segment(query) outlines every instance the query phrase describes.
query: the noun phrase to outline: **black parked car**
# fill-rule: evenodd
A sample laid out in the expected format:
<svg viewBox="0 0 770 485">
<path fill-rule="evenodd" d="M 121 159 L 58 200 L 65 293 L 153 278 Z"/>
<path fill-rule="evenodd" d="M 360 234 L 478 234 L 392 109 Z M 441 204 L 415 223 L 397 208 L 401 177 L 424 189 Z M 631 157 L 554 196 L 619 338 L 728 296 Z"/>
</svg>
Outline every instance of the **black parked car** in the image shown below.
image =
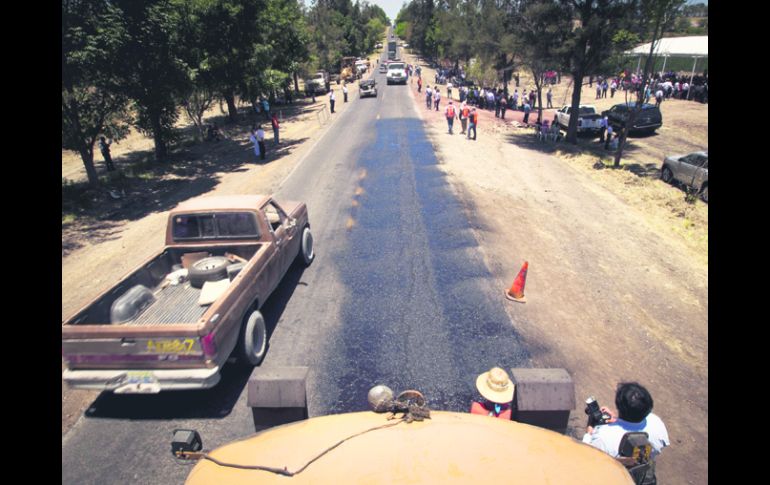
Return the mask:
<svg viewBox="0 0 770 485">
<path fill-rule="evenodd" d="M 659 108 L 651 104 L 643 104 L 642 109 L 639 113 L 632 127 L 630 127 L 629 132 L 652 132 L 662 126 L 662 115 Z M 615 129 L 621 129 L 626 123 L 630 113 L 635 108 L 636 102 L 618 104 L 606 111 L 602 112 L 602 116 L 607 116 L 609 124 Z"/>
</svg>

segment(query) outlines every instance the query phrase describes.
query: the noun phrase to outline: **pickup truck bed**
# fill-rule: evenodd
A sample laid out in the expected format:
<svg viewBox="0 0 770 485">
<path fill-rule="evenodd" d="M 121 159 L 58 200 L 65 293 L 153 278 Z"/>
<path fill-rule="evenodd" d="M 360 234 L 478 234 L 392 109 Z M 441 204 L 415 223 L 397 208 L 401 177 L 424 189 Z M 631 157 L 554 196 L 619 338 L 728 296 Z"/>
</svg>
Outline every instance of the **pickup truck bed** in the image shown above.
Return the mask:
<svg viewBox="0 0 770 485">
<path fill-rule="evenodd" d="M 259 251 L 261 243 L 240 245 L 208 247 L 199 246 L 187 248 L 177 247 L 165 249 L 161 254 L 124 279 L 110 291 L 99 298 L 95 302 L 79 312 L 68 324 L 75 325 L 110 325 L 110 312 L 113 302 L 133 287 L 140 284 L 150 289 L 157 300 L 142 311 L 136 318 L 124 323 L 112 325 L 133 326 L 156 326 L 172 324 L 195 324 L 210 307 L 197 304 L 201 289 L 191 287 L 189 281 L 176 285 L 168 285 L 163 289 L 165 276 L 173 271 L 172 266 L 180 263 L 183 254 L 193 252 L 206 252 L 220 256 L 227 252 L 249 259 Z"/>
<path fill-rule="evenodd" d="M 184 322 L 194 322 L 203 316 L 208 307 L 199 305 L 198 300 L 201 290 L 190 286 L 189 282 L 177 285 L 169 285 L 164 288 L 160 285 L 152 291 L 157 299 L 152 305 L 147 308 L 134 320 L 126 323 L 125 325 L 146 326 L 169 324 Z"/>
</svg>

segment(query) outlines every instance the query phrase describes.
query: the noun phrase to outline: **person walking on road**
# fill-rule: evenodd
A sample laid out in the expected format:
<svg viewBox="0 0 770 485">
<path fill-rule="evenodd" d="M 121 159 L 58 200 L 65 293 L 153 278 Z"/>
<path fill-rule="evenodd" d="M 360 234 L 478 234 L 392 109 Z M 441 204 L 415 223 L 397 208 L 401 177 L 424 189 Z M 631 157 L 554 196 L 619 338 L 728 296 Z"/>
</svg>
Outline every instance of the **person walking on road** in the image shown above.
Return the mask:
<svg viewBox="0 0 770 485">
<path fill-rule="evenodd" d="M 546 95 L 547 99 L 547 108 L 553 108 L 552 101 L 552 96 L 553 96 L 551 87 L 549 87 Z"/>
<path fill-rule="evenodd" d="M 279 136 L 279 121 L 276 113 L 273 113 L 271 118 L 271 122 L 274 134 L 274 144 L 277 145 L 280 143 Z"/>
<path fill-rule="evenodd" d="M 435 108 L 435 111 L 439 111 L 439 106 L 441 98 L 440 90 L 441 89 L 437 88 L 434 91 L 433 96 Z"/>
<path fill-rule="evenodd" d="M 505 113 L 507 109 L 508 102 L 508 98 L 504 92 L 501 96 L 500 105 L 500 107 L 501 119 L 505 120 Z"/>
<path fill-rule="evenodd" d="M 344 103 L 347 103 L 348 101 L 348 92 L 347 83 L 344 83 L 343 86 L 342 90 L 343 92 Z"/>
<path fill-rule="evenodd" d="M 608 124 L 608 118 L 609 117 L 605 116 L 600 120 L 600 136 L 599 143 L 601 143 L 605 141 L 605 134 Z"/>
<path fill-rule="evenodd" d="M 467 124 L 470 113 L 470 111 L 466 103 L 462 102 L 460 110 L 459 117 L 461 124 L 462 129 L 461 134 L 466 134 Z"/>
<path fill-rule="evenodd" d="M 265 155 L 266 149 L 264 144 L 265 134 L 260 124 L 256 129 L 257 130 L 252 130 L 252 133 L 250 137 L 250 141 L 254 144 L 254 149 L 255 153 L 261 160 L 265 160 Z"/>
<path fill-rule="evenodd" d="M 264 115 L 265 115 L 265 120 L 268 120 L 269 118 L 270 111 L 270 107 L 269 103 L 267 99 L 263 98 L 261 102 Z"/>
<path fill-rule="evenodd" d="M 617 90 L 617 83 L 613 78 L 611 85 L 610 83 L 610 88 L 611 98 L 614 98 L 615 91 Z"/>
<path fill-rule="evenodd" d="M 524 124 L 528 124 L 529 116 L 531 109 L 529 102 L 526 98 L 524 101 L 523 112 L 524 110 L 524 116 L 523 120 Z"/>
<path fill-rule="evenodd" d="M 101 136 L 99 142 L 99 147 L 104 160 L 107 171 L 114 171 L 115 169 L 111 157 L 110 148 L 109 148 L 112 143 L 112 139 L 108 142 L 106 141 L 104 136 Z"/>
<path fill-rule="evenodd" d="M 432 105 L 432 90 L 429 85 L 426 88 L 426 105 L 429 110 L 431 109 Z"/>
<path fill-rule="evenodd" d="M 421 92 L 422 82 L 421 78 L 418 77 L 417 84 L 418 88 L 417 92 L 419 93 Z"/>
<path fill-rule="evenodd" d="M 329 103 L 330 101 L 330 112 L 332 113 L 336 112 L 334 111 L 335 99 L 335 94 L 333 89 L 331 89 L 330 92 Z"/>
<path fill-rule="evenodd" d="M 612 126 L 608 123 L 606 130 L 606 141 L 605 139 L 604 149 L 607 150 L 609 149 L 610 141 L 612 140 L 613 130 Z"/>
<path fill-rule="evenodd" d="M 469 119 L 469 126 L 467 134 L 467 138 L 470 139 L 471 129 L 473 132 L 473 140 L 476 141 L 476 130 L 478 122 L 478 114 L 475 107 L 471 111 Z"/>
<path fill-rule="evenodd" d="M 453 123 L 456 116 L 455 107 L 451 99 L 450 99 L 447 106 L 445 110 L 445 115 L 447 120 L 448 126 L 448 133 L 453 135 Z"/>
</svg>

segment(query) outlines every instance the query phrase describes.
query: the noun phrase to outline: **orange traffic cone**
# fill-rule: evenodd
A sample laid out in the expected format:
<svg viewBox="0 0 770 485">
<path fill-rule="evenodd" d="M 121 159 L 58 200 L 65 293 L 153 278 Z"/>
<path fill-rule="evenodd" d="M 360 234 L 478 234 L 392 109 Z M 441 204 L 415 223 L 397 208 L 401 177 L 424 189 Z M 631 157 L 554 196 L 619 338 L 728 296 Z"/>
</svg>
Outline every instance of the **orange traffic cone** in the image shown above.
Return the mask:
<svg viewBox="0 0 770 485">
<path fill-rule="evenodd" d="M 526 299 L 524 295 L 524 290 L 526 279 L 527 272 L 528 268 L 528 262 L 525 261 L 520 271 L 514 281 L 510 289 L 504 293 L 509 300 L 525 303 Z"/>
</svg>

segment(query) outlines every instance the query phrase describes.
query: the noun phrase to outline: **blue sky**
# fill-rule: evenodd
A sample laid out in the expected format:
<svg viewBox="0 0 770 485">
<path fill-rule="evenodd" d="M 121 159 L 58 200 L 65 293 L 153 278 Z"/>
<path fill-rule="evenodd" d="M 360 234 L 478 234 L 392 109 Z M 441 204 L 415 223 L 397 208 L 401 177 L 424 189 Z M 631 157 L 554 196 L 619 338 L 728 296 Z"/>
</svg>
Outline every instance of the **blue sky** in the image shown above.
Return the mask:
<svg viewBox="0 0 770 485">
<path fill-rule="evenodd" d="M 392 21 L 390 22 L 394 21 L 398 13 L 406 0 L 368 0 L 370 3 L 375 4 L 381 7 Z M 687 3 L 690 4 L 703 3 L 708 5 L 708 0 L 688 0 Z"/>
<path fill-rule="evenodd" d="M 370 4 L 375 4 L 381 7 L 392 21 L 390 22 L 394 21 L 403 4 L 405 3 L 405 0 L 369 0 Z"/>
</svg>

